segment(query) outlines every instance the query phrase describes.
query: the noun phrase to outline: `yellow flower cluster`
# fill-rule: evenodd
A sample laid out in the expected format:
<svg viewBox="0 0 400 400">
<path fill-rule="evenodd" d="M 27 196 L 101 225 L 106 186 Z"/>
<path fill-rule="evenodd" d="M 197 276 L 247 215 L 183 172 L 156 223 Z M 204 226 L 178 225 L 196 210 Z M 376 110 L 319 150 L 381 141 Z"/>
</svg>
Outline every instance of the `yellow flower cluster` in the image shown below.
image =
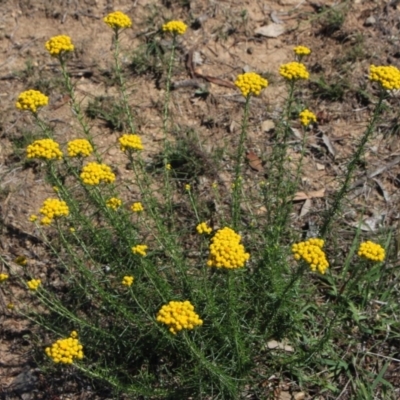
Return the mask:
<svg viewBox="0 0 400 400">
<path fill-rule="evenodd" d="M 164 24 L 161 29 L 165 32 L 169 32 L 175 35 L 182 35 L 186 32 L 187 28 L 187 26 L 184 22 L 175 20 Z"/>
<path fill-rule="evenodd" d="M 60 36 L 55 36 L 53 37 L 45 43 L 45 48 L 47 49 L 51 56 L 56 57 L 63 53 L 71 52 L 74 51 L 74 45 L 73 45 L 70 37 L 65 35 L 58 35 Z"/>
<path fill-rule="evenodd" d="M 113 197 L 109 199 L 108 199 L 106 203 L 106 206 L 111 209 L 116 210 L 122 205 L 122 201 L 120 199 Z"/>
<path fill-rule="evenodd" d="M 16 104 L 16 108 L 20 110 L 28 110 L 35 114 L 38 108 L 47 105 L 49 100 L 48 97 L 39 91 L 35 90 L 29 90 L 21 93 L 18 98 Z"/>
<path fill-rule="evenodd" d="M 84 166 L 80 175 L 80 177 L 85 184 L 90 185 L 98 185 L 103 181 L 106 183 L 111 183 L 115 181 L 115 175 L 109 166 L 105 164 L 100 164 L 96 162 L 91 162 Z"/>
<path fill-rule="evenodd" d="M 6 281 L 9 277 L 7 274 L 1 273 L 0 274 L 0 283 Z"/>
<path fill-rule="evenodd" d="M 370 241 L 366 241 L 366 242 L 361 243 L 358 251 L 358 256 L 374 261 L 384 261 L 385 257 L 385 249 L 380 245 Z"/>
<path fill-rule="evenodd" d="M 304 126 L 308 126 L 309 125 L 313 122 L 317 122 L 317 118 L 315 114 L 309 110 L 308 109 L 304 109 L 299 115 L 301 124 Z"/>
<path fill-rule="evenodd" d="M 262 90 L 268 86 L 268 81 L 256 73 L 252 72 L 247 72 L 238 76 L 235 82 L 235 86 L 238 87 L 244 97 L 252 95 L 259 96 Z"/>
<path fill-rule="evenodd" d="M 27 159 L 36 158 L 41 158 L 49 160 L 54 159 L 61 159 L 63 155 L 60 149 L 59 144 L 52 139 L 40 139 L 35 141 L 27 147 Z"/>
<path fill-rule="evenodd" d="M 305 65 L 301 63 L 297 62 L 292 62 L 285 64 L 281 65 L 279 71 L 280 75 L 284 77 L 285 79 L 289 80 L 308 79 L 309 77 L 309 73 L 307 70 Z"/>
<path fill-rule="evenodd" d="M 134 212 L 138 213 L 144 211 L 144 210 L 143 206 L 141 202 L 136 202 L 132 204 L 131 209 Z"/>
<path fill-rule="evenodd" d="M 167 163 L 169 164 L 166 164 L 165 168 L 167 169 L 165 170 L 171 170 L 172 167 L 171 164 Z"/>
<path fill-rule="evenodd" d="M 133 284 L 134 278 L 133 276 L 124 276 L 122 281 L 122 285 L 125 286 L 129 287 Z"/>
<path fill-rule="evenodd" d="M 302 259 L 309 264 L 312 271 L 318 270 L 321 274 L 324 274 L 329 266 L 325 252 L 321 249 L 324 245 L 324 240 L 316 238 L 311 238 L 306 241 L 297 243 L 292 245 L 292 251 L 296 260 Z"/>
<path fill-rule="evenodd" d="M 41 221 L 41 225 L 50 225 L 55 217 L 69 216 L 69 209 L 65 201 L 49 198 L 44 201 L 42 208 L 40 209 L 40 213 L 44 216 Z"/>
<path fill-rule="evenodd" d="M 36 291 L 40 285 L 41 284 L 41 280 L 39 279 L 33 279 L 27 282 L 27 287 L 28 285 L 29 290 Z"/>
<path fill-rule="evenodd" d="M 231 229 L 227 227 L 224 227 L 216 232 L 215 236 L 211 239 L 211 243 L 209 247 L 209 258 L 206 264 L 210 267 L 224 268 L 233 269 L 243 267 L 248 259 L 250 258 L 250 254 L 245 252 L 244 245 L 240 244 L 241 236 Z"/>
<path fill-rule="evenodd" d="M 299 45 L 301 46 L 296 46 L 293 50 L 297 56 L 303 56 L 311 54 L 311 51 L 308 47 L 304 46 L 303 46 Z"/>
<path fill-rule="evenodd" d="M 93 151 L 93 148 L 89 141 L 85 139 L 76 139 L 69 142 L 68 143 L 68 149 L 67 149 L 69 157 L 75 157 L 79 156 L 86 157 L 90 155 Z"/>
<path fill-rule="evenodd" d="M 120 148 L 122 151 L 126 151 L 126 150 L 130 151 L 135 150 L 143 150 L 143 147 L 140 136 L 133 134 L 124 134 L 119 138 Z"/>
<path fill-rule="evenodd" d="M 27 265 L 28 261 L 26 257 L 24 256 L 17 256 L 14 260 L 14 262 L 18 264 L 18 265 L 25 266 Z"/>
<path fill-rule="evenodd" d="M 185 186 L 185 190 L 188 191 L 192 190 L 191 189 L 191 185 L 190 184 L 186 184 Z"/>
<path fill-rule="evenodd" d="M 55 363 L 72 364 L 75 358 L 80 360 L 84 358 L 83 351 L 83 346 L 79 343 L 77 332 L 73 331 L 68 338 L 60 339 L 45 349 L 45 352 Z"/>
<path fill-rule="evenodd" d="M 387 90 L 391 90 L 400 89 L 400 70 L 394 66 L 378 66 L 370 65 L 370 73 L 369 78 L 371 81 L 375 81 L 379 83 L 383 88 Z"/>
<path fill-rule="evenodd" d="M 196 231 L 197 229 L 198 234 L 210 234 L 212 232 L 212 228 L 208 226 L 206 222 L 202 222 L 196 226 Z"/>
<path fill-rule="evenodd" d="M 138 254 L 144 257 L 146 256 L 148 247 L 147 245 L 137 245 L 131 248 L 133 254 Z"/>
<path fill-rule="evenodd" d="M 30 222 L 34 222 L 37 221 L 38 218 L 37 215 L 32 214 L 28 219 Z"/>
<path fill-rule="evenodd" d="M 128 28 L 132 26 L 132 24 L 131 20 L 127 15 L 120 11 L 116 11 L 107 15 L 103 20 L 105 23 L 113 29 L 116 30 L 124 28 Z"/>
<path fill-rule="evenodd" d="M 157 321 L 165 324 L 170 327 L 169 330 L 172 334 L 175 334 L 183 329 L 193 330 L 196 326 L 200 326 L 204 323 L 199 317 L 199 315 L 195 313 L 193 305 L 188 301 L 180 302 L 182 301 L 171 301 L 167 304 L 162 306 L 157 315 L 156 319 Z"/>
</svg>

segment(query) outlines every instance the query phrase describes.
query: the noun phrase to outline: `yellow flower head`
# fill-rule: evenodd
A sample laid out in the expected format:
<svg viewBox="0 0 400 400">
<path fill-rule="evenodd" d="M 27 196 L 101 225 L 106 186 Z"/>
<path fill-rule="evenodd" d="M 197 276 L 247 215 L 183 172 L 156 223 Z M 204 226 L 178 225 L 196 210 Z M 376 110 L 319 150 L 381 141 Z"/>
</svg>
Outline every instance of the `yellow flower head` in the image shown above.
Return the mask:
<svg viewBox="0 0 400 400">
<path fill-rule="evenodd" d="M 296 46 L 293 50 L 295 54 L 301 57 L 301 56 L 305 56 L 311 54 L 311 50 L 307 47 L 303 46 L 299 45 L 301 46 Z"/>
<path fill-rule="evenodd" d="M 100 164 L 96 162 L 91 162 L 84 166 L 80 175 L 80 177 L 85 184 L 90 185 L 97 185 L 103 182 L 107 183 L 111 183 L 115 181 L 115 175 L 109 166 L 105 164 Z"/>
<path fill-rule="evenodd" d="M 75 359 L 80 360 L 84 357 L 83 351 L 83 347 L 79 341 L 77 331 L 72 331 L 69 338 L 60 339 L 45 349 L 45 353 L 56 363 L 68 364 L 72 364 Z"/>
<path fill-rule="evenodd" d="M 144 211 L 144 210 L 143 206 L 141 202 L 136 202 L 132 204 L 131 209 L 133 212 L 138 213 Z"/>
<path fill-rule="evenodd" d="M 37 109 L 47 105 L 49 100 L 48 97 L 39 91 L 35 90 L 29 90 L 21 93 L 18 98 L 16 104 L 16 108 L 20 110 L 26 110 L 30 111 L 35 114 L 37 113 Z"/>
<path fill-rule="evenodd" d="M 112 29 L 117 30 L 125 28 L 128 28 L 132 26 L 132 24 L 131 20 L 127 15 L 120 11 L 116 11 L 107 15 L 103 20 L 106 24 L 112 28 Z"/>
<path fill-rule="evenodd" d="M 71 157 L 75 157 L 79 156 L 86 157 L 90 155 L 93 152 L 93 148 L 89 141 L 85 139 L 76 139 L 69 142 L 68 143 L 68 155 Z"/>
<path fill-rule="evenodd" d="M 199 317 L 194 310 L 194 306 L 188 301 L 171 301 L 167 304 L 162 306 L 157 315 L 156 318 L 157 321 L 166 325 L 170 327 L 169 330 L 172 334 L 175 334 L 183 329 L 193 330 L 196 326 L 200 326 L 204 323 Z"/>
<path fill-rule="evenodd" d="M 172 167 L 171 164 L 167 163 L 169 164 L 166 164 L 165 168 L 167 169 L 165 170 L 171 170 Z"/>
<path fill-rule="evenodd" d="M 32 291 L 36 291 L 40 285 L 41 284 L 41 280 L 39 279 L 33 279 L 27 282 L 28 289 Z"/>
<path fill-rule="evenodd" d="M 125 286 L 129 287 L 133 284 L 134 278 L 133 276 L 124 276 L 122 281 L 122 285 Z"/>
<path fill-rule="evenodd" d="M 316 115 L 314 113 L 307 109 L 304 109 L 299 115 L 301 124 L 306 127 L 312 123 L 317 121 Z"/>
<path fill-rule="evenodd" d="M 137 245 L 131 248 L 133 254 L 137 254 L 143 256 L 144 258 L 147 254 L 146 251 L 147 253 L 148 246 L 146 245 Z"/>
<path fill-rule="evenodd" d="M 284 77 L 285 79 L 290 80 L 308 79 L 309 77 L 309 73 L 307 70 L 305 65 L 301 63 L 297 62 L 292 62 L 285 64 L 281 65 L 279 71 L 280 75 Z"/>
<path fill-rule="evenodd" d="M 116 210 L 122 205 L 122 201 L 119 199 L 115 197 L 111 197 L 113 198 L 108 199 L 106 203 L 106 206 L 111 209 Z"/>
<path fill-rule="evenodd" d="M 49 160 L 56 159 L 61 159 L 63 155 L 60 149 L 59 144 L 52 139 L 40 139 L 35 141 L 27 147 L 27 159 L 36 158 L 40 158 Z"/>
<path fill-rule="evenodd" d="M 378 82 L 381 85 L 383 89 L 390 90 L 400 89 L 400 70 L 394 66 L 378 66 L 370 65 L 370 71 L 369 80 Z"/>
<path fill-rule="evenodd" d="M 182 35 L 186 32 L 187 28 L 187 26 L 184 22 L 175 20 L 164 24 L 162 27 L 163 32 L 168 32 L 173 34 L 174 35 Z"/>
<path fill-rule="evenodd" d="M 196 231 L 197 229 L 198 234 L 210 234 L 212 232 L 212 228 L 208 226 L 206 222 L 202 222 L 196 226 Z"/>
<path fill-rule="evenodd" d="M 245 252 L 245 247 L 241 244 L 241 236 L 231 229 L 227 227 L 219 229 L 211 240 L 211 243 L 209 247 L 209 258 L 206 264 L 210 267 L 233 269 L 244 267 L 245 263 L 249 260 L 250 254 Z"/>
<path fill-rule="evenodd" d="M 65 35 L 61 35 L 53 37 L 51 39 L 46 42 L 45 47 L 47 49 L 51 56 L 56 57 L 60 56 L 61 54 L 70 52 L 74 51 L 74 45 L 73 45 L 70 37 Z"/>
<path fill-rule="evenodd" d="M 379 262 L 384 261 L 385 257 L 385 249 L 380 245 L 370 241 L 366 241 L 366 242 L 361 243 L 358 252 L 358 256 L 365 258 L 372 261 L 376 261 Z"/>
<path fill-rule="evenodd" d="M 185 186 L 185 190 L 188 191 L 192 190 L 191 189 L 191 185 L 190 184 L 186 184 Z"/>
<path fill-rule="evenodd" d="M 41 209 L 38 211 L 44 216 L 41 221 L 41 225 L 50 225 L 53 221 L 54 218 L 65 216 L 69 216 L 69 209 L 65 201 L 57 199 L 48 198 L 44 202 Z"/>
<path fill-rule="evenodd" d="M 143 150 L 143 147 L 140 136 L 133 134 L 124 134 L 119 138 L 120 148 L 123 151 Z"/>
<path fill-rule="evenodd" d="M 295 259 L 298 260 L 302 259 L 310 265 L 310 270 L 314 271 L 318 270 L 321 274 L 325 274 L 326 271 L 329 266 L 325 252 L 321 249 L 324 245 L 324 240 L 316 238 L 311 238 L 306 241 L 293 244 L 292 249 L 293 254 Z"/>
<path fill-rule="evenodd" d="M 32 214 L 28 219 L 30 222 L 34 222 L 37 221 L 38 218 L 37 215 Z"/>
<path fill-rule="evenodd" d="M 5 281 L 9 278 L 9 275 L 8 274 L 0 273 L 0 283 L 4 282 Z"/>
<path fill-rule="evenodd" d="M 14 261 L 16 263 L 19 265 L 24 266 L 26 266 L 28 262 L 27 258 L 24 256 L 19 256 L 15 258 Z"/>
<path fill-rule="evenodd" d="M 268 86 L 268 81 L 257 74 L 253 72 L 247 72 L 238 76 L 235 82 L 236 87 L 238 87 L 244 97 L 252 95 L 259 96 L 262 90 Z"/>
</svg>

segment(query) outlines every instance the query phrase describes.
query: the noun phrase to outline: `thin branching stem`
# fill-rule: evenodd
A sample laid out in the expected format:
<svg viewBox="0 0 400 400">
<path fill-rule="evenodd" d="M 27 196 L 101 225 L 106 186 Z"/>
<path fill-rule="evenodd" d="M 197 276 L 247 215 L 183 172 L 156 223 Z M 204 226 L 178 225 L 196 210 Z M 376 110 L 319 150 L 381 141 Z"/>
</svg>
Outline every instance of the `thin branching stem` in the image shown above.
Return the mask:
<svg viewBox="0 0 400 400">
<path fill-rule="evenodd" d="M 114 39 L 114 53 L 113 53 L 115 65 L 115 70 L 121 94 L 124 110 L 126 114 L 128 121 L 129 128 L 131 133 L 135 133 L 135 127 L 134 120 L 128 101 L 125 79 L 124 80 L 120 59 L 120 39 L 119 35 L 120 31 L 116 28 Z"/>
<path fill-rule="evenodd" d="M 242 179 L 242 172 L 244 157 L 244 146 L 247 135 L 250 104 L 251 95 L 247 95 L 245 103 L 243 117 L 242 119 L 241 130 L 235 163 L 235 171 L 233 187 L 232 221 L 234 228 L 238 228 L 240 217 L 240 210 L 242 187 L 241 183 Z"/>
<path fill-rule="evenodd" d="M 382 112 L 384 104 L 384 93 L 382 90 L 381 93 L 369 123 L 361 139 L 353 156 L 347 166 L 346 170 L 346 174 L 340 188 L 335 194 L 333 202 L 326 212 L 323 221 L 320 231 L 320 236 L 324 238 L 328 232 L 335 216 L 340 213 L 343 200 L 348 193 L 351 180 L 355 172 L 357 166 L 364 152 L 367 143 L 374 131 L 378 119 Z"/>
</svg>

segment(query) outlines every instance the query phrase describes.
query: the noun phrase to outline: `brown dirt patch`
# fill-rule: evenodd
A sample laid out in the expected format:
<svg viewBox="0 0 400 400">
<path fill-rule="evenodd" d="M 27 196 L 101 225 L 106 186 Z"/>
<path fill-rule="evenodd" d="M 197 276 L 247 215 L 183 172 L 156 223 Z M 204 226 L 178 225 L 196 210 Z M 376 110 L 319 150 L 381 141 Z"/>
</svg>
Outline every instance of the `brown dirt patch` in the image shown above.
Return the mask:
<svg viewBox="0 0 400 400">
<path fill-rule="evenodd" d="M 48 90 L 51 105 L 42 111 L 44 119 L 50 120 L 61 143 L 80 134 L 67 101 L 63 103 L 57 63 L 49 57 L 44 47 L 45 40 L 57 34 L 70 34 L 77 49 L 69 65 L 83 109 L 98 96 L 113 97 L 116 93 L 108 78 L 112 65 L 111 34 L 101 20 L 110 11 L 120 9 L 131 16 L 135 28 L 124 33 L 122 43 L 124 67 L 128 81 L 130 103 L 136 114 L 145 147 L 144 159 L 151 160 L 161 151 L 164 86 L 163 65 L 155 65 L 152 72 L 141 74 L 129 67 L 136 51 L 167 17 L 181 18 L 193 24 L 179 44 L 180 62 L 174 73 L 175 84 L 191 78 L 184 62 L 190 51 L 200 58 L 199 73 L 230 82 L 245 69 L 267 74 L 271 84 L 259 99 L 254 99 L 247 148 L 265 159 L 270 151 L 271 133 L 262 129 L 263 120 L 277 120 L 287 91 L 277 72 L 280 64 L 291 61 L 293 45 L 302 44 L 314 50 L 307 62 L 312 73 L 311 83 L 304 84 L 303 102 L 320 113 L 320 125 L 310 133 L 303 173 L 303 191 L 326 189 L 327 197 L 335 189 L 337 176 L 343 172 L 343 162 L 351 155 L 368 119 L 374 100 L 358 88 L 366 86 L 369 63 L 400 65 L 398 5 L 389 6 L 390 1 L 344 2 L 333 8 L 344 15 L 344 22 L 336 29 L 319 13 L 323 3 L 296 0 L 266 1 L 214 1 L 178 2 L 137 0 L 130 3 L 104 0 L 66 1 L 6 1 L 1 2 L 0 33 L 0 162 L 1 253 L 9 261 L 22 254 L 30 260 L 29 268 L 39 277 L 47 275 L 50 264 L 38 233 L 27 220 L 29 215 L 36 212 L 45 198 L 52 193 L 51 187 L 42 181 L 40 172 L 24 164 L 24 138 L 32 132 L 33 122 L 29 115 L 18 112 L 14 107 L 17 94 L 34 86 Z M 19 277 L 24 277 L 24 270 L 15 263 L 14 268 L 8 289 L 0 288 L 0 389 L 4 399 L 23 398 L 84 399 L 107 398 L 107 394 L 97 395 L 75 377 L 59 392 L 54 384 L 45 385 L 43 376 L 34 363 L 34 328 L 16 312 L 29 307 L 29 298 Z M 196 95 L 194 87 L 180 87 L 172 92 L 171 107 L 173 122 L 181 133 L 194 129 L 201 140 L 203 153 L 211 159 L 215 151 L 226 146 L 232 150 L 237 144 L 242 108 L 241 97 L 231 88 L 203 81 L 210 91 L 206 99 Z M 365 156 L 365 165 L 357 178 L 358 184 L 352 203 L 346 211 L 349 223 L 357 221 L 362 209 L 368 215 L 381 214 L 388 223 L 397 224 L 398 211 L 399 164 L 393 162 L 399 157 L 398 112 L 394 108 L 381 124 Z M 119 132 L 108 128 L 102 120 L 96 119 L 91 122 L 93 135 L 107 163 L 114 165 L 123 179 L 131 175 L 115 145 Z M 287 31 L 276 39 L 254 35 L 255 29 L 272 21 L 282 21 Z M 263 175 L 249 168 L 244 174 L 250 186 L 263 180 Z M 225 181 L 225 165 L 218 174 L 201 183 L 208 189 L 215 178 Z M 323 205 L 323 200 L 314 199 L 310 207 L 310 215 L 317 213 Z M 296 160 L 300 139 L 293 135 L 292 158 Z M 335 152 L 334 156 L 322 138 L 327 136 Z M 7 310 L 7 304 L 12 301 L 17 311 Z M 326 80 L 325 85 L 318 83 L 321 76 Z M 297 217 L 303 224 L 307 217 Z M 398 98 L 393 98 L 393 104 L 398 104 Z"/>
</svg>

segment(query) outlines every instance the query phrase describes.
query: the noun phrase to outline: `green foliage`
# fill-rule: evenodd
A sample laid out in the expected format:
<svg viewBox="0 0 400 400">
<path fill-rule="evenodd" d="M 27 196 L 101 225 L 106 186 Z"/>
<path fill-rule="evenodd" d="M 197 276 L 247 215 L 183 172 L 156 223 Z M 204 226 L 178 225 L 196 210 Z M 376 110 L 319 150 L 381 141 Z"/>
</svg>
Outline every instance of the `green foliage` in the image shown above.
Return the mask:
<svg viewBox="0 0 400 400">
<path fill-rule="evenodd" d="M 105 121 L 107 127 L 113 130 L 122 132 L 125 126 L 124 123 L 125 116 L 123 107 L 111 97 L 98 96 L 94 98 L 94 100 L 88 102 L 85 112 L 87 116 L 91 119 L 97 118 L 101 120 Z"/>
<path fill-rule="evenodd" d="M 310 86 L 311 86 L 312 93 L 313 97 L 331 101 L 341 101 L 344 97 L 346 93 L 349 88 L 348 82 L 344 79 L 338 79 L 331 83 L 327 82 L 322 75 L 317 81 L 313 81 Z"/>
<path fill-rule="evenodd" d="M 332 7 L 322 7 L 319 14 L 318 21 L 320 28 L 320 32 L 326 36 L 330 36 L 337 31 L 340 30 L 345 20 L 347 11 L 344 3 L 340 6 Z"/>
<path fill-rule="evenodd" d="M 216 155 L 205 154 L 194 130 L 183 132 L 171 128 L 169 102 L 177 42 L 174 37 L 166 74 L 166 91 L 162 116 L 163 152 L 153 164 L 146 163 L 138 151 L 124 154 L 130 173 L 112 183 L 95 186 L 85 185 L 80 178 L 83 160 L 66 157 L 58 162 L 44 160 L 44 171 L 47 182 L 58 188 L 57 196 L 69 206 L 69 216 L 55 221 L 51 227 L 37 226 L 53 266 L 52 275 L 35 293 L 38 305 L 27 316 L 41 326 L 54 341 L 67 336 L 73 330 L 78 331 L 85 357 L 72 366 L 76 372 L 112 389 L 114 397 L 166 399 L 190 398 L 240 399 L 246 389 L 260 396 L 259 376 L 268 377 L 281 371 L 303 385 L 317 386 L 330 395 L 339 395 L 341 378 L 349 379 L 353 398 L 370 398 L 378 389 L 387 394 L 393 389 L 384 377 L 389 365 L 386 361 L 377 371 L 366 370 L 365 353 L 357 350 L 359 342 L 369 337 L 381 342 L 399 339 L 398 302 L 391 301 L 399 279 L 398 267 L 385 262 L 374 263 L 357 257 L 357 250 L 363 238 L 360 229 L 353 231 L 350 241 L 338 243 L 341 212 L 350 189 L 350 182 L 379 118 L 384 112 L 385 95 L 382 90 L 366 129 L 340 180 L 338 189 L 318 222 L 331 266 L 325 275 L 310 272 L 309 264 L 316 262 L 293 258 L 291 245 L 302 240 L 302 234 L 293 227 L 293 198 L 299 187 L 307 136 L 306 128 L 294 169 L 288 156 L 294 111 L 298 112 L 297 81 L 287 81 L 288 94 L 281 117 L 276 126 L 272 151 L 266 162 L 269 180 L 250 186 L 243 179 L 245 148 L 251 115 L 250 96 L 246 98 L 238 144 L 232 152 L 220 147 Z M 91 143 L 97 143 L 84 117 L 104 119 L 112 130 L 134 130 L 135 118 L 130 111 L 125 82 L 119 62 L 119 44 L 116 36 L 115 51 L 115 82 L 120 92 L 120 99 L 98 97 L 89 103 L 84 114 L 76 99 L 66 63 L 60 59 L 66 89 L 82 132 Z M 195 233 L 197 224 L 206 221 L 216 229 L 228 226 L 241 235 L 241 242 L 251 257 L 244 268 L 230 269 L 208 267 L 211 237 Z M 155 318 L 160 308 L 172 300 L 190 300 L 204 325 L 173 334 Z M 342 100 L 347 87 L 345 82 L 328 84 L 322 76 L 314 85 L 314 96 L 335 101 Z M 217 180 L 218 158 L 228 157 L 230 186 L 223 183 L 201 190 L 201 177 Z M 337 29 L 344 21 L 334 8 L 325 14 L 325 25 Z M 133 199 L 126 189 L 133 188 L 136 200 L 142 202 L 145 212 L 136 214 L 129 210 Z M 393 231 L 380 232 L 377 239 L 389 252 Z M 41 352 L 38 358 L 44 369 L 57 371 L 57 366 Z M 43 136 L 52 138 L 54 132 L 36 116 L 35 121 Z M 124 205 L 117 210 L 107 207 L 107 200 L 113 197 L 124 199 Z M 131 248 L 140 244 L 148 245 L 147 256 L 133 254 Z M 147 59 L 137 58 L 136 64 L 139 71 L 146 71 Z M 124 276 L 134 276 L 134 283 L 130 288 L 122 285 Z M 270 347 L 271 340 L 291 345 L 281 348 Z M 219 251 L 229 253 L 229 246 L 224 242 Z M 101 162 L 102 156 L 97 150 L 92 157 Z M 24 141 L 15 143 L 20 149 L 27 145 Z"/>
</svg>

